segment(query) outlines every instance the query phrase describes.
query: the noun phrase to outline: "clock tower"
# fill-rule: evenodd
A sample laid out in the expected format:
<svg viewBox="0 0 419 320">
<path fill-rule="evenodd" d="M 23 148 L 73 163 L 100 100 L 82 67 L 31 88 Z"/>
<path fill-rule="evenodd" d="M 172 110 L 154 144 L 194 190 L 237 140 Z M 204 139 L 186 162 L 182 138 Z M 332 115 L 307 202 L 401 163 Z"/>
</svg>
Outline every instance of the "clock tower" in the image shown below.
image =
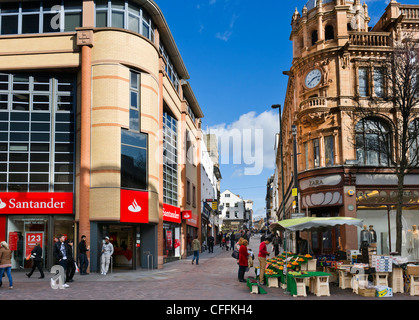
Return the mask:
<svg viewBox="0 0 419 320">
<path fill-rule="evenodd" d="M 282 141 L 282 155 L 277 155 L 278 186 L 276 192 L 278 196 L 278 208 L 274 208 L 279 220 L 291 218 L 298 209 L 307 216 L 328 217 L 351 217 L 380 222 L 382 228 L 380 236 L 387 237 L 390 233 L 387 220 L 381 221 L 379 217 L 389 217 L 395 201 L 391 197 L 397 186 L 389 182 L 393 178 L 388 160 L 381 151 L 372 152 L 368 147 L 377 136 L 368 131 L 372 122 L 377 123 L 388 131 L 383 132 L 389 136 L 389 141 L 395 141 L 390 130 L 398 117 L 385 97 L 389 85 L 384 80 L 384 63 L 407 32 L 419 34 L 419 5 L 404 5 L 394 0 L 390 1 L 381 18 L 371 28 L 368 6 L 359 0 L 308 0 L 300 11 L 297 7 L 292 15 L 290 40 L 293 44 L 293 58 L 291 68 L 283 73 L 289 77 L 281 119 Z M 335 251 L 338 247 L 344 250 L 358 248 L 356 228 L 342 226 L 327 234 L 317 233 L 318 239 L 311 238 L 313 244 L 321 246 L 326 237 Z M 359 105 L 375 107 L 380 110 L 375 117 L 356 119 L 356 109 Z M 413 180 L 410 186 L 412 195 L 419 195 L 418 172 L 408 177 Z M 377 248 L 386 253 L 385 244 L 395 240 L 385 238 Z M 297 197 L 293 191 L 295 176 L 297 181 Z M 320 252 L 327 252 L 323 247 L 313 248 Z M 409 212 L 419 214 L 413 206 Z M 294 140 L 298 149 L 294 153 Z M 296 175 L 294 164 L 295 157 L 297 169 Z M 282 195 L 282 182 L 285 191 Z M 298 201 L 298 207 L 292 204 Z"/>
</svg>

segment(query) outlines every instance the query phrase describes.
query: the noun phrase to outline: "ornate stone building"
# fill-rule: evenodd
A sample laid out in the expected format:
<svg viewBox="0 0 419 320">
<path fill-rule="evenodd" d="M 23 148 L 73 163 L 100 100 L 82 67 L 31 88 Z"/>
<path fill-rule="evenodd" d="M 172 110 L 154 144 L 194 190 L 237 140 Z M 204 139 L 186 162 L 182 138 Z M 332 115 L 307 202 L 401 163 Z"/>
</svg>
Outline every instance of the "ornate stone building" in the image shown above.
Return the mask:
<svg viewBox="0 0 419 320">
<path fill-rule="evenodd" d="M 379 104 L 385 86 L 379 73 L 380 60 L 393 50 L 395 40 L 399 40 L 404 31 L 419 32 L 419 5 L 404 5 L 391 0 L 383 15 L 374 27 L 369 26 L 368 6 L 359 1 L 331 0 L 309 0 L 300 13 L 297 8 L 292 16 L 290 39 L 293 43 L 293 62 L 289 71 L 284 72 L 289 78 L 282 116 L 283 157 L 277 156 L 277 170 L 281 173 L 281 158 L 283 158 L 285 195 L 282 194 L 280 185 L 277 213 L 279 219 L 291 218 L 291 212 L 303 212 L 310 216 L 340 216 L 363 218 L 366 225 L 373 225 L 378 236 L 377 245 L 379 253 L 387 253 L 395 249 L 395 193 L 397 189 L 397 180 L 380 153 L 371 153 L 356 147 L 353 141 L 355 126 L 352 112 L 357 104 Z M 311 233 L 311 245 L 316 253 L 334 252 L 339 246 L 342 250 L 359 249 L 357 227 L 342 226 L 323 233 Z M 419 197 L 419 172 L 413 172 L 405 178 L 406 193 L 405 198 L 406 207 L 403 214 L 404 248 L 409 249 L 409 232 L 419 221 L 418 201 Z M 294 183 L 293 125 L 296 129 L 298 193 L 296 200 L 292 195 Z M 394 115 L 389 107 L 376 117 L 390 128 Z M 368 133 L 364 131 L 363 137 L 369 139 Z M 285 201 L 285 213 L 281 208 Z"/>
</svg>

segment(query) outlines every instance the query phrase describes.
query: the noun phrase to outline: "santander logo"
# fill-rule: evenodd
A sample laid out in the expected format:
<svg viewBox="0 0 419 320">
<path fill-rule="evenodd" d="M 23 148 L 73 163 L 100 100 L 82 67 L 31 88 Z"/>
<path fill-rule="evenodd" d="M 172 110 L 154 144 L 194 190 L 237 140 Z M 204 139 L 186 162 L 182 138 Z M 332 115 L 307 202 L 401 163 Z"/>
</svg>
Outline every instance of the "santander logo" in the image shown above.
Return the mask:
<svg viewBox="0 0 419 320">
<path fill-rule="evenodd" d="M 128 210 L 131 212 L 136 213 L 140 212 L 142 209 L 137 203 L 135 199 L 134 200 L 130 206 L 128 206 Z"/>
<path fill-rule="evenodd" d="M 5 208 L 7 204 L 4 202 L 2 202 L 1 198 L 0 200 L 0 209 L 1 209 Z"/>
</svg>

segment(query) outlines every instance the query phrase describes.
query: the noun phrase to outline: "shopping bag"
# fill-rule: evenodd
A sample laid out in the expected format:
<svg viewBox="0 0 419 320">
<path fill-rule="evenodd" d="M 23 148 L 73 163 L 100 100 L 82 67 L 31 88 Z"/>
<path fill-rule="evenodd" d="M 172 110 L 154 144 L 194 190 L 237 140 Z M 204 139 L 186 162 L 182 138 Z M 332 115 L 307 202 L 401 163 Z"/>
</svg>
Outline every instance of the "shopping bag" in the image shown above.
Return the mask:
<svg viewBox="0 0 419 320">
<path fill-rule="evenodd" d="M 31 254 L 29 254 L 26 258 L 26 260 L 30 260 L 31 258 Z"/>
<path fill-rule="evenodd" d="M 75 272 L 78 273 L 79 271 L 79 269 L 76 262 L 74 262 L 75 266 Z"/>
</svg>

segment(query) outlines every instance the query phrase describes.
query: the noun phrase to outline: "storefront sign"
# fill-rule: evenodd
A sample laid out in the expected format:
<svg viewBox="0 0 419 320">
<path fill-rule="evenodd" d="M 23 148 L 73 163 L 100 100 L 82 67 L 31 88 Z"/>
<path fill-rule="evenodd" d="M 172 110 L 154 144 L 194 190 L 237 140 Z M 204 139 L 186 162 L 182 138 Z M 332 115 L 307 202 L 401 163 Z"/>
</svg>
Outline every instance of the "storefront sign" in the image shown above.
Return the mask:
<svg viewBox="0 0 419 320">
<path fill-rule="evenodd" d="M 64 193 L 42 192 L 10 192 L 8 193 L 0 193 L 0 214 L 73 214 L 73 193 Z"/>
<path fill-rule="evenodd" d="M 177 223 L 181 224 L 181 215 L 180 208 L 173 206 L 165 204 L 163 204 L 163 220 L 165 221 Z"/>
<path fill-rule="evenodd" d="M 9 235 L 9 248 L 11 251 L 15 251 L 17 250 L 18 236 L 18 232 L 10 232 Z"/>
<path fill-rule="evenodd" d="M 149 196 L 148 192 L 134 191 L 121 189 L 120 210 L 120 221 L 130 223 L 149 223 Z"/>
<path fill-rule="evenodd" d="M 36 244 L 36 243 L 40 243 L 41 249 L 43 245 L 43 232 L 27 232 L 25 235 L 25 257 L 31 254 L 31 252 L 34 248 Z"/>
<path fill-rule="evenodd" d="M 182 211 L 182 218 L 185 220 L 191 219 L 192 217 L 192 211 L 190 210 L 186 210 Z"/>
<path fill-rule="evenodd" d="M 300 189 L 303 190 L 310 188 L 315 188 L 323 186 L 334 186 L 339 184 L 342 180 L 342 179 L 341 175 L 333 175 L 329 176 L 320 176 L 307 179 L 300 181 Z"/>
<path fill-rule="evenodd" d="M 186 221 L 186 224 L 193 227 L 197 228 L 199 227 L 198 222 L 198 216 L 195 212 L 194 214 L 191 210 L 191 218 Z"/>
</svg>

